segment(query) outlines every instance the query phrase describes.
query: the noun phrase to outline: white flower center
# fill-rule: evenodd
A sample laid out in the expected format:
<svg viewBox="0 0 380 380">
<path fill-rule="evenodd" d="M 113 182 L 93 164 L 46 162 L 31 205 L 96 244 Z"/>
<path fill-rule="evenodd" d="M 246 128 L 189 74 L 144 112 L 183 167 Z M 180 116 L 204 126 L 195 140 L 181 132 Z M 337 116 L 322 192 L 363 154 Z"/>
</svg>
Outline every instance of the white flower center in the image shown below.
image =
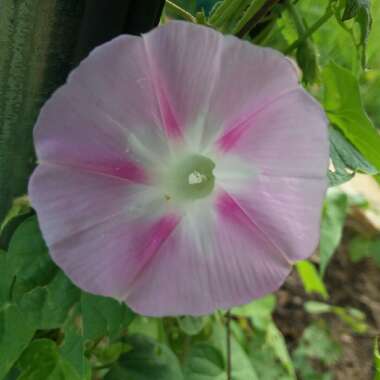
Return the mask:
<svg viewBox="0 0 380 380">
<path fill-rule="evenodd" d="M 197 154 L 189 154 L 175 162 L 174 165 L 169 167 L 168 170 L 165 181 L 168 195 L 172 198 L 179 200 L 193 200 L 206 197 L 213 191 L 215 179 L 213 172 L 215 165 L 213 161 L 207 157 Z"/>
<path fill-rule="evenodd" d="M 205 181 L 207 181 L 207 176 L 203 174 L 202 174 L 195 170 L 195 171 L 190 174 L 188 178 L 188 181 L 189 185 L 199 184 Z"/>
</svg>

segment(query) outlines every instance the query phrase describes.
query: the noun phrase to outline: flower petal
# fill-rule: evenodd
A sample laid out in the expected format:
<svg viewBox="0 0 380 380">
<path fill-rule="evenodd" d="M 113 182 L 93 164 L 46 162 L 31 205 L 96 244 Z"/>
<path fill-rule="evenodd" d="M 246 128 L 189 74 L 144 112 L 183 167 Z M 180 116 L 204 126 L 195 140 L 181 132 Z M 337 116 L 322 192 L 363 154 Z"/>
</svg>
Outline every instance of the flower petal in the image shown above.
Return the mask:
<svg viewBox="0 0 380 380">
<path fill-rule="evenodd" d="M 244 122 L 235 126 L 219 139 L 217 144 L 222 151 L 239 156 L 243 160 L 251 163 L 261 173 L 269 176 L 300 177 L 325 179 L 327 174 L 329 145 L 327 134 L 327 120 L 322 110 L 316 101 L 303 90 L 299 88 L 279 98 Z"/>
<path fill-rule="evenodd" d="M 321 211 L 327 184 L 327 178 L 303 178 L 281 177 L 270 177 L 263 175 L 259 175 L 244 189 L 230 195 L 250 219 L 254 221 L 260 228 L 262 234 L 280 249 L 291 263 L 310 257 L 317 247 L 319 240 Z"/>
<path fill-rule="evenodd" d="M 177 315 L 181 314 L 196 315 L 207 314 L 219 308 L 227 308 L 247 302 L 254 298 L 260 297 L 278 288 L 291 270 L 289 263 L 272 243 L 263 238 L 259 230 L 231 200 L 221 195 L 213 208 L 207 207 L 201 202 L 195 203 L 190 211 L 182 220 L 136 280 L 126 300 L 130 307 L 145 315 Z"/>
<path fill-rule="evenodd" d="M 224 37 L 219 33 L 209 28 L 182 22 L 172 22 L 143 36 L 152 72 L 165 104 L 169 104 L 178 125 L 185 130 L 189 144 L 194 145 L 195 149 L 204 148 L 219 134 L 226 128 L 240 120 L 241 115 L 251 114 L 276 97 L 298 86 L 297 73 L 289 60 L 274 50 L 255 46 L 231 36 Z"/>
<path fill-rule="evenodd" d="M 89 167 L 95 171 L 108 172 L 141 182 L 143 174 L 142 166 L 158 161 L 168 154 L 168 146 L 165 134 L 161 127 L 157 102 L 147 68 L 144 46 L 141 37 L 123 36 L 97 48 L 70 75 L 67 83 L 54 93 L 52 97 L 42 109 L 34 133 L 36 149 L 39 160 L 69 164 L 74 166 Z"/>
<path fill-rule="evenodd" d="M 118 298 L 124 297 L 135 279 L 156 253 L 178 223 L 178 217 L 166 211 L 164 199 L 159 200 L 150 187 L 139 185 L 114 177 L 96 174 L 55 164 L 42 164 L 36 169 L 31 180 L 29 191 L 32 203 L 37 211 L 43 235 L 50 249 L 50 254 L 54 260 L 78 286 L 90 292 Z"/>
<path fill-rule="evenodd" d="M 237 125 L 217 142 L 227 156 L 236 155 L 242 160 L 251 163 L 252 167 L 257 168 L 257 176 L 244 186 L 238 189 L 222 179 L 218 182 L 237 202 L 248 216 L 259 225 L 264 235 L 268 236 L 285 254 L 291 262 L 309 257 L 316 249 L 319 239 L 319 228 L 322 205 L 327 186 L 328 150 L 327 123 L 325 116 L 317 102 L 301 89 L 296 89 L 286 95 L 280 97 L 245 122 Z"/>
</svg>

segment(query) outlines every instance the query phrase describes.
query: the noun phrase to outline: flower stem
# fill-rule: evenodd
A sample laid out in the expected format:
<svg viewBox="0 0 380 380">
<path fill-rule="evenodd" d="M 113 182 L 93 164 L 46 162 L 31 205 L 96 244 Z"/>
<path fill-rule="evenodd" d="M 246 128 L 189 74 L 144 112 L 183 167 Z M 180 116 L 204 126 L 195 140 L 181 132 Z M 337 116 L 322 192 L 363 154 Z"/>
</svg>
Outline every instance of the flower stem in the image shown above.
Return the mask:
<svg viewBox="0 0 380 380">
<path fill-rule="evenodd" d="M 226 346 L 227 366 L 227 380 L 232 380 L 232 357 L 231 348 L 231 328 L 230 324 L 231 320 L 231 315 L 230 310 L 228 310 L 225 316 L 226 320 L 225 325 L 226 323 Z"/>
<path fill-rule="evenodd" d="M 254 28 L 258 23 L 258 22 L 262 20 L 272 8 L 279 0 L 267 0 L 264 4 L 247 22 L 236 34 L 237 37 L 242 38 Z"/>
<path fill-rule="evenodd" d="M 184 9 L 173 2 L 169 0 L 165 0 L 165 3 L 167 8 L 178 16 L 184 19 L 193 23 L 196 23 L 196 18 L 190 13 Z"/>
<path fill-rule="evenodd" d="M 326 22 L 333 16 L 333 12 L 330 6 L 328 6 L 324 14 L 310 27 L 303 31 L 299 38 L 293 43 L 285 50 L 284 54 L 288 54 L 297 48 L 309 38 L 314 33 Z M 303 21 L 299 19 L 299 15 L 296 11 L 293 5 L 289 3 L 288 8 L 293 18 L 299 33 L 300 34 L 299 26 L 303 25 Z"/>
</svg>

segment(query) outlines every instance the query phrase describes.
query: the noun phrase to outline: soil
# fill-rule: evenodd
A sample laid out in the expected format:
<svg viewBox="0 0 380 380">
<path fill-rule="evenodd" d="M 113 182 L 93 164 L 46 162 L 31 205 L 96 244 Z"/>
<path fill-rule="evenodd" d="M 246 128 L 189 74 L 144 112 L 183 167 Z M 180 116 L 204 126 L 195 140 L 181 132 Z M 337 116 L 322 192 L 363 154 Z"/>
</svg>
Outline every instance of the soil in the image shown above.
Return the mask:
<svg viewBox="0 0 380 380">
<path fill-rule="evenodd" d="M 352 227 L 357 223 L 358 214 L 350 217 L 344 231 L 342 243 L 338 249 L 328 267 L 325 278 L 325 284 L 330 295 L 328 303 L 333 305 L 356 308 L 365 313 L 369 330 L 362 334 L 354 333 L 351 328 L 334 315 L 327 314 L 315 316 L 306 312 L 303 307 L 305 301 L 312 299 L 322 301 L 316 297 L 306 294 L 295 270 L 278 293 L 278 306 L 274 317 L 277 324 L 284 335 L 290 349 L 295 348 L 305 328 L 315 319 L 323 318 L 330 328 L 333 338 L 342 346 L 342 358 L 330 370 L 333 374 L 333 380 L 373 380 L 373 346 L 375 337 L 380 335 L 380 269 L 370 258 L 354 264 L 347 255 L 347 243 L 351 238 L 354 232 Z"/>
</svg>

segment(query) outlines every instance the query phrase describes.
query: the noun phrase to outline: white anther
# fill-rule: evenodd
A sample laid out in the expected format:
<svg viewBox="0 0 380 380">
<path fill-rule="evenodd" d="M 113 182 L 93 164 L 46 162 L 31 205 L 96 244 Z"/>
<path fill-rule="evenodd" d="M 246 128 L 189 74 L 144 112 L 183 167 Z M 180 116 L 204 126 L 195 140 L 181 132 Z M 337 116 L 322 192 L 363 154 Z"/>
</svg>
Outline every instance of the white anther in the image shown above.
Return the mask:
<svg viewBox="0 0 380 380">
<path fill-rule="evenodd" d="M 197 171 L 195 171 L 191 173 L 188 178 L 188 183 L 191 185 L 198 184 L 202 183 L 202 182 L 207 180 L 207 179 L 206 175 L 202 174 Z"/>
</svg>

